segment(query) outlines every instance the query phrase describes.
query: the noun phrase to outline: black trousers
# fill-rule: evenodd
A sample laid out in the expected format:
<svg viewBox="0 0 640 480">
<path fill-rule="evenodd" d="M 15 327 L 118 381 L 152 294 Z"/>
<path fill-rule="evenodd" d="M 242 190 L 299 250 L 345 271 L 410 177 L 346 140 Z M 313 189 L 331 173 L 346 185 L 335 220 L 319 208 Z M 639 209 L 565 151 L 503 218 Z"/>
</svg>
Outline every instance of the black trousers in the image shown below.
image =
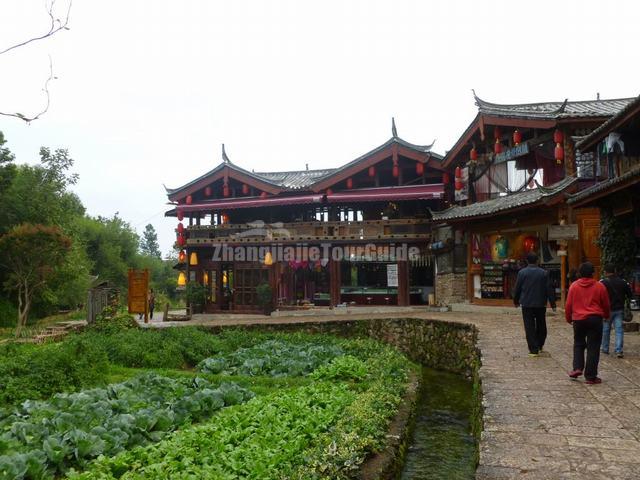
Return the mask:
<svg viewBox="0 0 640 480">
<path fill-rule="evenodd" d="M 602 317 L 590 317 L 590 318 L 572 322 L 574 331 L 574 344 L 573 369 L 583 370 L 585 378 L 589 380 L 597 377 L 600 352 L 600 347 L 602 339 L 603 321 Z M 585 363 L 585 348 L 586 350 L 586 366 Z"/>
<path fill-rule="evenodd" d="M 534 354 L 539 352 L 543 347 L 547 336 L 546 313 L 546 307 L 522 307 L 522 311 L 524 326 L 529 352 Z"/>
</svg>

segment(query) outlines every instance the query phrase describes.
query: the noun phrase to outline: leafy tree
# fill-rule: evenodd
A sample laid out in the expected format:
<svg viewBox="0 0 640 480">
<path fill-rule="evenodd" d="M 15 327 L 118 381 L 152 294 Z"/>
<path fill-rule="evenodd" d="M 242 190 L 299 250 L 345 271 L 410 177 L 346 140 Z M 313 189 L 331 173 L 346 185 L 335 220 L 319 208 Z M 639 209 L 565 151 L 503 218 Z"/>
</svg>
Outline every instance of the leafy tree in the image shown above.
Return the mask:
<svg viewBox="0 0 640 480">
<path fill-rule="evenodd" d="M 158 242 L 158 239 L 156 231 L 152 224 L 148 224 L 145 228 L 140 244 L 140 249 L 143 254 L 146 255 L 158 258 L 161 258 L 161 254 Z"/>
<path fill-rule="evenodd" d="M 87 254 L 93 263 L 91 273 L 101 279 L 109 281 L 124 291 L 126 288 L 128 279 L 127 274 L 129 268 L 139 268 L 141 263 L 138 251 L 139 240 L 137 234 L 128 223 L 115 214 L 112 218 L 100 217 L 85 217 L 78 222 L 79 236 L 86 249 Z"/>
<path fill-rule="evenodd" d="M 26 323 L 32 303 L 34 293 L 44 288 L 54 274 L 56 269 L 64 263 L 64 258 L 71 247 L 71 239 L 63 233 L 59 227 L 49 227 L 41 225 L 23 224 L 12 229 L 0 238 L 0 261 L 10 273 L 4 284 L 5 290 L 17 292 L 18 310 L 18 319 L 15 336 L 19 336 Z"/>
<path fill-rule="evenodd" d="M 40 149 L 41 165 L 21 165 L 17 167 L 5 192 L 0 197 L 0 233 L 6 232 L 13 226 L 26 223 L 49 225 L 57 225 L 67 230 L 73 223 L 77 217 L 83 215 L 85 210 L 77 195 L 67 189 L 78 181 L 77 175 L 69 172 L 74 162 L 70 157 L 67 150 L 59 149 L 52 154 L 48 148 Z"/>
</svg>

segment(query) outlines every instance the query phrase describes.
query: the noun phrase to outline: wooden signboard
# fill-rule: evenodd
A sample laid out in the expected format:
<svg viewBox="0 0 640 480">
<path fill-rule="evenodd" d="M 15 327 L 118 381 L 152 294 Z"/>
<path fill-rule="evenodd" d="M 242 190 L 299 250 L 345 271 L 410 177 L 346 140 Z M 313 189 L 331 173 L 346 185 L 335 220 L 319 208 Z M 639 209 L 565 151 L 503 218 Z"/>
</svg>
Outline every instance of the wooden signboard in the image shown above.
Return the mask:
<svg viewBox="0 0 640 480">
<path fill-rule="evenodd" d="M 568 225 L 550 225 L 548 228 L 548 240 L 578 240 L 578 224 L 570 224 Z"/>
<path fill-rule="evenodd" d="M 148 269 L 142 270 L 138 270 L 130 269 L 128 273 L 128 312 L 131 314 L 144 314 L 145 322 L 146 324 L 148 321 L 148 302 L 149 280 L 149 273 Z"/>
</svg>

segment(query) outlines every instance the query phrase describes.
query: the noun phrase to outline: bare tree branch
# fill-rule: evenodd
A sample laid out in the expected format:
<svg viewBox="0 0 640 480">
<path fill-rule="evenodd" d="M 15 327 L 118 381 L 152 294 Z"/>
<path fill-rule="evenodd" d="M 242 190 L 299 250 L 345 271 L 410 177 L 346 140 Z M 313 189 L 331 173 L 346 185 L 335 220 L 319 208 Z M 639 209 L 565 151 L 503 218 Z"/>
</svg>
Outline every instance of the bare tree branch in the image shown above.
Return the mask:
<svg viewBox="0 0 640 480">
<path fill-rule="evenodd" d="M 10 113 L 0 112 L 0 116 L 4 116 L 17 118 L 26 122 L 27 123 L 39 119 L 41 115 L 45 114 L 48 110 L 50 105 L 50 100 L 49 83 L 57 78 L 53 73 L 52 60 L 50 55 L 49 57 L 49 72 L 50 74 L 46 81 L 42 90 L 45 94 L 46 101 L 45 104 L 44 109 L 34 116 L 28 117 L 21 113 Z"/>
<path fill-rule="evenodd" d="M 0 55 L 4 54 L 10 51 L 28 44 L 34 42 L 42 40 L 52 36 L 62 30 L 69 30 L 68 26 L 70 17 L 70 13 L 72 5 L 72 0 L 69 0 L 68 8 L 64 19 L 56 18 L 54 12 L 56 0 L 52 0 L 47 10 L 47 13 L 50 19 L 50 27 L 48 31 L 42 35 L 35 37 L 26 40 L 11 46 L 1 51 L 0 50 Z"/>
</svg>

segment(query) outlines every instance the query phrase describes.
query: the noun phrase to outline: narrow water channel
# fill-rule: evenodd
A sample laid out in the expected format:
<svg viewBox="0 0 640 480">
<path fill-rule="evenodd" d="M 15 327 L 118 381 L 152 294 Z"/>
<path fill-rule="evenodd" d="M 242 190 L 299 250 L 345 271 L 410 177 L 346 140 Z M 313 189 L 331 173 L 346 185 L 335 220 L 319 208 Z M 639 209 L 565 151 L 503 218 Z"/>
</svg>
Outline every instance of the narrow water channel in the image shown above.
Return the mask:
<svg viewBox="0 0 640 480">
<path fill-rule="evenodd" d="M 475 474 L 475 440 L 472 435 L 470 419 L 473 403 L 472 384 L 461 376 L 425 368 L 423 372 L 423 388 L 416 414 L 416 422 L 411 445 L 407 452 L 404 468 L 399 478 L 403 480 L 471 480 Z"/>
</svg>

